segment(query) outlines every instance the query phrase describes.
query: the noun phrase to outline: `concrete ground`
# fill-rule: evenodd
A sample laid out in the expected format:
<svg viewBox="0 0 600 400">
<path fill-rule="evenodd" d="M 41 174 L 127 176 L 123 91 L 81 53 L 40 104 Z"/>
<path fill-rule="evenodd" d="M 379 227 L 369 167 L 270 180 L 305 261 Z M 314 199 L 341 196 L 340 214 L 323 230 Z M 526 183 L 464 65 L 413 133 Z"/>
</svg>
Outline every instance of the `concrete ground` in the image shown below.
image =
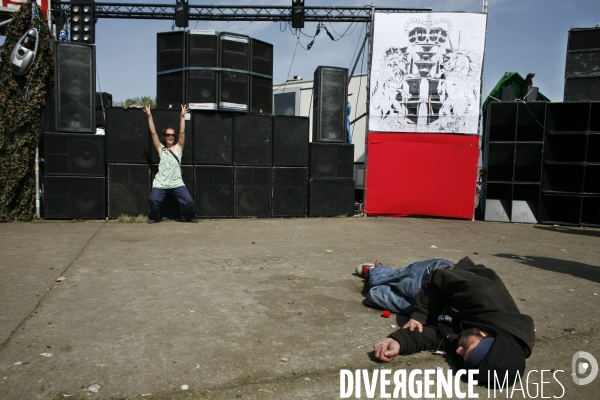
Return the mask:
<svg viewBox="0 0 600 400">
<path fill-rule="evenodd" d="M 522 385 L 509 398 L 552 397 L 570 399 L 595 399 L 600 389 L 600 376 L 588 385 L 574 384 L 572 357 L 578 350 L 600 357 L 600 230 L 421 218 L 333 218 L 325 219 L 266 219 L 204 220 L 197 224 L 166 222 L 154 225 L 103 221 L 18 223 L 0 223 L 0 399 L 135 399 L 327 399 L 340 398 L 340 370 L 403 370 L 449 368 L 449 358 L 428 353 L 402 357 L 389 364 L 375 362 L 370 355 L 373 343 L 386 337 L 397 323 L 395 318 L 382 318 L 379 311 L 362 306 L 364 281 L 353 274 L 358 262 L 379 260 L 393 267 L 428 258 L 448 258 L 455 261 L 466 256 L 497 270 L 523 312 L 532 316 L 536 324 L 537 341 Z M 474 389 L 480 398 L 494 397 L 483 388 Z M 100 385 L 98 394 L 87 391 L 92 384 Z M 497 397 L 508 398 L 507 391 Z"/>
</svg>

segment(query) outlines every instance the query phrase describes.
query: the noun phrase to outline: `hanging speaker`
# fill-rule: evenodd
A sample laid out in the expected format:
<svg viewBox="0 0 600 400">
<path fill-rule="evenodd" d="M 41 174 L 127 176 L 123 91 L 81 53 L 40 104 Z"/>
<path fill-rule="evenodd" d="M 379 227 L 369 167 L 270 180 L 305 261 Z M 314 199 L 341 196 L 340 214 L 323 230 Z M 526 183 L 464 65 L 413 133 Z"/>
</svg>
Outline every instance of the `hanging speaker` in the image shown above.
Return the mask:
<svg viewBox="0 0 600 400">
<path fill-rule="evenodd" d="M 303 168 L 273 167 L 272 172 L 273 181 L 272 182 L 272 217 L 301 217 L 307 215 L 308 207 L 308 168 Z"/>
<path fill-rule="evenodd" d="M 17 75 L 26 75 L 32 67 L 35 61 L 37 53 L 39 40 L 38 41 L 39 35 L 37 28 L 31 28 L 18 40 L 11 54 L 10 61 L 11 70 Z"/>
<path fill-rule="evenodd" d="M 271 217 L 271 168 L 267 167 L 236 167 L 234 173 L 234 180 L 235 184 L 234 189 L 234 215 L 237 217 Z"/>
<path fill-rule="evenodd" d="M 46 132 L 43 136 L 44 172 L 45 176 L 65 175 L 84 176 L 105 176 L 104 141 L 104 135 L 96 135 Z"/>
<path fill-rule="evenodd" d="M 95 91 L 95 46 L 84 44 L 64 42 L 56 42 L 55 53 L 55 97 L 56 101 L 55 108 L 55 130 L 59 132 L 88 133 L 95 133 L 96 129 Z"/>
<path fill-rule="evenodd" d="M 175 142 L 177 145 L 179 138 L 179 129 L 181 109 L 153 109 L 152 113 L 156 131 L 160 142 L 164 146 L 165 143 L 164 134 L 165 129 L 169 127 L 173 129 L 176 133 Z M 185 121 L 185 139 L 182 157 L 180 161 L 183 165 L 189 165 L 193 163 L 193 140 L 192 119 L 192 115 L 190 112 L 190 118 Z M 160 162 L 160 157 L 157 151 L 151 146 L 150 154 L 152 163 L 157 164 Z"/>
<path fill-rule="evenodd" d="M 347 102 L 348 70 L 343 68 L 319 66 L 315 71 L 314 75 L 313 96 L 313 142 L 335 142 L 346 143 L 347 117 Z"/>
<path fill-rule="evenodd" d="M 117 218 L 121 215 L 126 215 L 135 216 L 149 213 L 149 197 L 151 185 L 150 178 L 150 170 L 147 165 L 121 164 L 108 164 L 108 218 Z"/>
<path fill-rule="evenodd" d="M 234 165 L 261 166 L 271 166 L 272 152 L 272 120 L 271 116 L 255 115 L 238 115 L 235 117 L 234 132 Z"/>
<path fill-rule="evenodd" d="M 151 152 L 155 151 L 150 142 L 150 135 L 148 125 L 148 118 L 142 109 L 134 108 L 125 109 L 120 107 L 109 107 L 105 109 L 106 117 L 106 127 L 105 131 L 106 141 L 106 161 L 112 163 L 142 163 L 147 164 L 150 162 Z"/>
<path fill-rule="evenodd" d="M 105 210 L 105 178 L 101 177 L 50 176 L 44 176 L 44 198 L 43 203 L 44 217 L 47 219 L 66 219 L 85 218 L 104 219 L 106 215 Z"/>
<path fill-rule="evenodd" d="M 233 165 L 232 155 L 233 143 L 233 124 L 234 120 L 233 113 L 204 111 L 202 112 L 194 112 L 193 121 L 194 151 L 194 164 L 215 165 Z"/>
<path fill-rule="evenodd" d="M 353 179 L 354 169 L 354 145 L 350 144 L 334 143 L 310 143 L 310 177 L 314 179 Z"/>
<path fill-rule="evenodd" d="M 194 197 L 196 213 L 198 217 L 213 218 L 229 218 L 233 217 L 233 197 L 234 193 L 233 186 L 233 167 L 227 166 L 204 165 L 194 167 Z"/>
<path fill-rule="evenodd" d="M 218 51 L 219 37 L 215 31 L 207 30 L 191 30 L 188 32 L 187 49 L 187 64 L 188 70 L 187 77 L 188 81 L 187 98 L 187 102 L 190 109 L 205 109 L 214 110 L 218 109 L 218 82 L 216 69 L 218 66 Z"/>
</svg>

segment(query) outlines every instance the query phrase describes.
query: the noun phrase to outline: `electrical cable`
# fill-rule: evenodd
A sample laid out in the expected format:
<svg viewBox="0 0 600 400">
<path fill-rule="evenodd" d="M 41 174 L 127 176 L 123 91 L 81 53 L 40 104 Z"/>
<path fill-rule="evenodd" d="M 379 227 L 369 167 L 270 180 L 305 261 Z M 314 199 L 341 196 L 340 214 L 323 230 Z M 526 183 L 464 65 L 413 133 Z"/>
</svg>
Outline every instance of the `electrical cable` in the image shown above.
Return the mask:
<svg viewBox="0 0 600 400">
<path fill-rule="evenodd" d="M 357 106 L 359 103 L 359 99 L 362 85 L 362 81 L 363 69 L 364 63 L 365 51 L 362 52 L 361 67 L 361 72 L 359 80 L 359 87 L 356 102 Z M 355 124 L 352 125 L 351 140 L 353 140 L 353 136 L 354 132 Z M 354 118 L 355 120 L 358 112 L 358 107 L 355 108 Z"/>
<path fill-rule="evenodd" d="M 300 42 L 298 37 L 297 39 L 296 46 L 294 51 L 288 73 L 286 76 L 286 81 L 282 89 L 281 88 L 282 92 L 281 94 L 285 93 L 285 90 L 287 86 L 288 81 L 287 80 L 287 76 L 291 76 L 288 74 L 290 74 L 293 64 L 298 45 Z M 275 111 L 278 111 L 283 96 L 280 96 L 279 100 L 276 107 L 275 106 Z"/>
<path fill-rule="evenodd" d="M 359 39 L 356 46 L 355 50 L 353 54 L 349 68 L 350 69 L 354 62 L 354 59 L 356 55 L 358 49 L 361 42 L 363 29 L 364 29 L 364 23 L 361 27 L 361 30 L 359 35 Z"/>
</svg>

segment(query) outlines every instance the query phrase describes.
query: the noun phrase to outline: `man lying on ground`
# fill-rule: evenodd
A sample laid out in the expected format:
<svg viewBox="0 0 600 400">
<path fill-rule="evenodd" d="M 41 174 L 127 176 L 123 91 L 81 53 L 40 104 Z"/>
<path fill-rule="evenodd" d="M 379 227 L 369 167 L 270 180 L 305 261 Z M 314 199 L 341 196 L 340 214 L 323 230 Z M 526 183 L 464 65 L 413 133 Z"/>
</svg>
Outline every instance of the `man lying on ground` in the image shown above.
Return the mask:
<svg viewBox="0 0 600 400">
<path fill-rule="evenodd" d="M 438 259 L 422 261 L 397 269 L 392 269 L 384 265 L 366 263 L 357 265 L 357 273 L 367 280 L 370 289 L 366 299 L 367 305 L 388 310 L 405 315 L 410 315 L 410 319 L 398 330 L 374 345 L 375 357 L 384 362 L 390 362 L 398 355 L 408 355 L 427 350 L 442 350 L 448 353 L 453 352 L 457 355 L 457 368 L 479 369 L 478 384 L 483 385 L 493 386 L 494 372 L 501 384 L 507 376 L 509 385 L 514 384 L 518 374 L 522 378 L 525 367 L 525 361 L 531 354 L 535 339 L 533 320 L 530 316 L 520 313 L 514 301 L 502 281 L 494 271 L 482 265 L 476 265 L 467 257 L 455 264 L 448 260 Z"/>
</svg>

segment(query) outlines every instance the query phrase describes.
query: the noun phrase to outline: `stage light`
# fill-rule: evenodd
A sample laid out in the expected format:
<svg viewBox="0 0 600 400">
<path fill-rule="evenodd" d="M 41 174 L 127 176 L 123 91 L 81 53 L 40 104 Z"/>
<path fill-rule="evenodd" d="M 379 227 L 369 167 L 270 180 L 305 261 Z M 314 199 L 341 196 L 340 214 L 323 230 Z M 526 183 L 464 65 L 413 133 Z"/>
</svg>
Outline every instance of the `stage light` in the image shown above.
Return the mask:
<svg viewBox="0 0 600 400">
<path fill-rule="evenodd" d="M 76 42 L 80 42 L 88 44 L 95 44 L 95 24 L 94 15 L 95 5 L 94 0 L 71 0 L 71 21 L 70 25 L 71 29 L 71 41 Z M 86 32 L 82 37 L 79 32 Z"/>
<path fill-rule="evenodd" d="M 176 0 L 175 15 L 175 24 L 177 27 L 188 28 L 188 4 L 187 0 Z"/>
</svg>

